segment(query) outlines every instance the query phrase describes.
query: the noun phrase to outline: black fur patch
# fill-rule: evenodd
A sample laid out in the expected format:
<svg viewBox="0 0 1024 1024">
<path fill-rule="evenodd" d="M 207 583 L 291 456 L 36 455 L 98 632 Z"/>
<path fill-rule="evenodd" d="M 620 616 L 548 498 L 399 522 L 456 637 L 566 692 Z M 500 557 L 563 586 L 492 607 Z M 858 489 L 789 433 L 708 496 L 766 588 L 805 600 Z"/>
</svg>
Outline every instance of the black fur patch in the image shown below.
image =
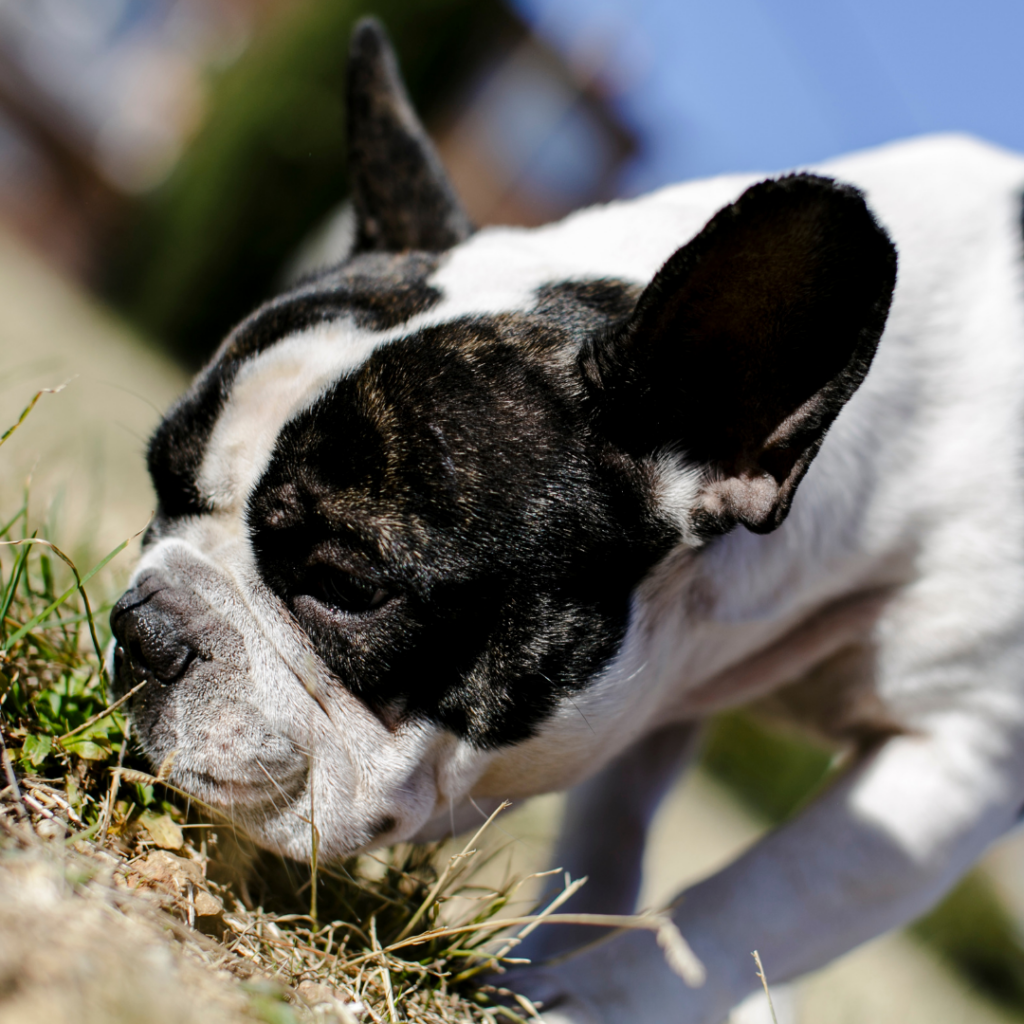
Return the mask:
<svg viewBox="0 0 1024 1024">
<path fill-rule="evenodd" d="M 561 697 L 583 688 L 618 649 L 626 628 L 631 589 L 675 540 L 674 530 L 651 514 L 642 479 L 630 480 L 590 436 L 573 361 L 585 333 L 618 320 L 632 309 L 633 289 L 613 282 L 576 282 L 541 289 L 535 312 L 448 323 L 384 346 L 360 369 L 282 431 L 273 459 L 250 502 L 248 523 L 263 578 L 285 600 L 338 680 L 390 722 L 408 716 L 428 718 L 483 747 L 511 743 L 530 735 Z M 325 568 L 389 598 L 355 615 L 333 609 L 322 582 Z"/>
<path fill-rule="evenodd" d="M 388 331 L 439 302 L 441 293 L 427 283 L 429 276 L 439 267 L 441 256 L 415 252 L 402 255 L 364 254 L 306 280 L 299 287 L 267 303 L 239 325 L 226 340 L 211 363 L 165 418 L 148 445 L 148 465 L 161 507 L 154 536 L 159 533 L 161 519 L 202 512 L 206 506 L 196 487 L 196 480 L 213 427 L 230 394 L 232 384 L 244 362 L 290 334 L 342 317 L 352 317 L 359 328 Z"/>
<path fill-rule="evenodd" d="M 347 81 L 348 145 L 351 183 L 358 227 L 356 251 L 447 250 L 467 238 L 473 229 L 430 140 L 412 108 L 399 75 L 396 58 L 383 27 L 375 18 L 364 18 L 352 34 Z"/>
<path fill-rule="evenodd" d="M 537 290 L 537 302 L 534 312 L 538 315 L 551 318 L 564 329 L 589 333 L 606 329 L 627 319 L 633 312 L 643 289 L 618 280 L 606 279 L 568 281 L 544 286 Z"/>
<path fill-rule="evenodd" d="M 739 522 L 755 532 L 770 532 L 784 521 L 797 487 L 836 416 L 866 376 L 885 325 L 896 277 L 897 252 L 856 189 L 816 175 L 798 174 L 756 184 L 715 215 L 695 238 L 672 255 L 640 297 L 634 313 L 620 330 L 593 335 L 581 355 L 580 369 L 587 382 L 598 431 L 632 455 L 641 457 L 666 447 L 684 450 L 691 459 L 712 467 L 699 526 L 709 534 L 726 532 Z"/>
</svg>

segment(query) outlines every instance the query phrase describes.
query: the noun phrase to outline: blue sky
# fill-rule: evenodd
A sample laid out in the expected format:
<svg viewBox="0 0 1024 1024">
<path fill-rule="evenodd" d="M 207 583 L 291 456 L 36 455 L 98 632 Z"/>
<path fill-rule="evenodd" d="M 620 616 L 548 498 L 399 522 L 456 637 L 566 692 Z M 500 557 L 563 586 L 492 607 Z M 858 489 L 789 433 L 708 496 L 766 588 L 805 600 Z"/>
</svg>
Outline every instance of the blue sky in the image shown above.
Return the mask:
<svg viewBox="0 0 1024 1024">
<path fill-rule="evenodd" d="M 812 162 L 844 152 L 923 132 L 961 129 L 1024 152 L 1024 0 L 731 0 L 513 0 L 538 31 L 572 59 L 587 61 L 597 53 L 615 88 L 619 109 L 640 135 L 645 149 L 623 183 L 624 192 L 637 192 L 674 180 L 736 170 L 773 170 Z"/>
</svg>

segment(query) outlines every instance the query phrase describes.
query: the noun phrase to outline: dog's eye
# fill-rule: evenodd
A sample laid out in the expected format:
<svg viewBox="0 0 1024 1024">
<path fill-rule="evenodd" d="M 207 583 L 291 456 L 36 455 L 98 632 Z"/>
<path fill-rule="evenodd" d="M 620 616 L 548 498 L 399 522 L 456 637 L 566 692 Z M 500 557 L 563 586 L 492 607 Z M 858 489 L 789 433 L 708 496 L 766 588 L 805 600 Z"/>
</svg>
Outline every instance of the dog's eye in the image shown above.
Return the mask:
<svg viewBox="0 0 1024 1024">
<path fill-rule="evenodd" d="M 309 593 L 324 604 L 347 614 L 361 614 L 372 610 L 384 604 L 391 595 L 387 590 L 374 583 L 334 568 L 322 567 L 313 573 L 309 581 Z"/>
</svg>

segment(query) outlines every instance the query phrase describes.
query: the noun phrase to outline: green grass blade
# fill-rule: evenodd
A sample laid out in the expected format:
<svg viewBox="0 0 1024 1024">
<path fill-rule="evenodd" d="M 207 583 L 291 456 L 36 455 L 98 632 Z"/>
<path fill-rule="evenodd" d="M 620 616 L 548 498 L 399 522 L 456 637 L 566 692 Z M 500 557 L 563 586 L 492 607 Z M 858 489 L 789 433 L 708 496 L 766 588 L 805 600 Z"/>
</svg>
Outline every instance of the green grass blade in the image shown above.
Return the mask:
<svg viewBox="0 0 1024 1024">
<path fill-rule="evenodd" d="M 40 631 L 45 631 L 59 629 L 63 629 L 69 626 L 81 624 L 89 619 L 89 613 L 84 612 L 61 618 L 56 618 L 42 623 L 37 626 Z M 93 615 L 109 612 L 113 605 L 108 603 L 93 611 Z"/>
<path fill-rule="evenodd" d="M 84 585 L 98 572 L 102 569 L 115 557 L 126 548 L 132 538 L 128 538 L 116 547 L 87 573 L 78 580 L 76 571 L 76 583 L 69 588 L 50 604 L 21 627 L 4 642 L 2 650 L 7 652 L 16 643 L 48 617 L 54 611 L 68 600 L 76 591 L 81 590 L 84 596 Z M 98 641 L 93 630 L 93 639 L 102 663 L 102 653 L 99 648 Z M 90 626 L 92 626 L 90 613 Z"/>
<path fill-rule="evenodd" d="M 38 390 L 26 407 L 22 411 L 17 421 L 8 428 L 0 437 L 0 446 L 2 446 L 9 438 L 21 425 L 32 411 L 43 394 L 54 394 L 62 391 L 67 384 L 67 382 L 56 388 L 46 388 Z"/>
<path fill-rule="evenodd" d="M 23 504 L 16 514 L 0 529 L 0 537 L 4 537 L 18 521 L 20 519 L 27 513 L 27 504 Z"/>
<path fill-rule="evenodd" d="M 18 555 L 8 586 L 5 591 L 0 609 L 0 633 L 7 632 L 4 624 L 21 576 L 24 571 L 30 551 L 30 547 L 26 545 Z"/>
</svg>

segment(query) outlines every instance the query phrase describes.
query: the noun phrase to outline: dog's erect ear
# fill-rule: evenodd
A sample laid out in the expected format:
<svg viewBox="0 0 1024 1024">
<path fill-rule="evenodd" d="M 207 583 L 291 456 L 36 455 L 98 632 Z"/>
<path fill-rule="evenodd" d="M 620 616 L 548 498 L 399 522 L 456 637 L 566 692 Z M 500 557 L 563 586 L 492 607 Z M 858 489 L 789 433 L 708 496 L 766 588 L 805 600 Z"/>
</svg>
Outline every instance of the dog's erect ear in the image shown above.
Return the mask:
<svg viewBox="0 0 1024 1024">
<path fill-rule="evenodd" d="M 705 469 L 704 482 L 693 516 L 698 529 L 723 533 L 738 522 L 757 532 L 769 532 L 784 521 L 796 488 L 834 419 L 866 375 L 886 320 L 896 276 L 896 254 L 892 243 L 870 214 L 859 191 L 818 176 L 795 175 L 755 185 L 713 218 L 699 235 L 669 258 L 642 295 L 626 325 L 585 345 L 580 358 L 597 426 L 615 444 L 638 458 L 666 449 L 680 452 Z"/>
<path fill-rule="evenodd" d="M 347 122 L 350 180 L 358 226 L 354 251 L 446 250 L 471 235 L 472 226 L 453 190 L 434 147 L 413 110 L 400 77 L 394 51 L 380 22 L 366 17 L 355 26 L 351 40 L 347 82 Z"/>
</svg>

